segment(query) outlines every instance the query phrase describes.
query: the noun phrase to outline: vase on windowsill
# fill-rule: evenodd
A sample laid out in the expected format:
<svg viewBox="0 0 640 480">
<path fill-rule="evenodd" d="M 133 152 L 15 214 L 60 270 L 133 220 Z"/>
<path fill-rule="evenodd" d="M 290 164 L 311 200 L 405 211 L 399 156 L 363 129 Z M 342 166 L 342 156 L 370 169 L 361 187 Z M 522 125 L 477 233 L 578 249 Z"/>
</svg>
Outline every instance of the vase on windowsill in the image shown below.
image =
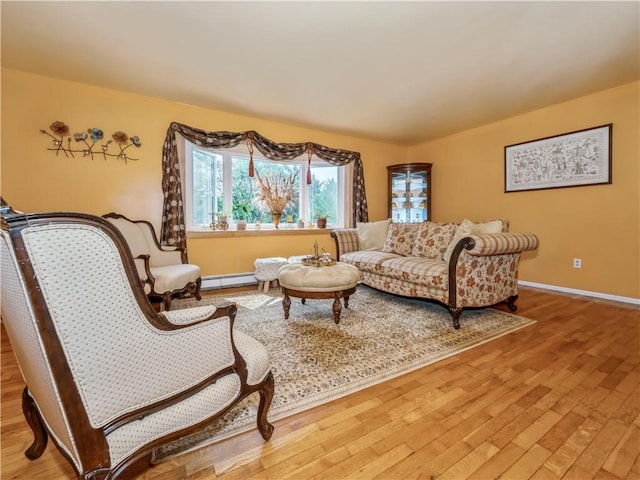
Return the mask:
<svg viewBox="0 0 640 480">
<path fill-rule="evenodd" d="M 239 219 L 237 220 L 236 221 L 236 228 L 238 231 L 245 230 L 246 230 L 247 222 L 247 221 L 243 219 Z"/>
<path fill-rule="evenodd" d="M 271 212 L 273 223 L 276 229 L 279 229 L 279 225 L 282 217 L 282 212 Z"/>
</svg>

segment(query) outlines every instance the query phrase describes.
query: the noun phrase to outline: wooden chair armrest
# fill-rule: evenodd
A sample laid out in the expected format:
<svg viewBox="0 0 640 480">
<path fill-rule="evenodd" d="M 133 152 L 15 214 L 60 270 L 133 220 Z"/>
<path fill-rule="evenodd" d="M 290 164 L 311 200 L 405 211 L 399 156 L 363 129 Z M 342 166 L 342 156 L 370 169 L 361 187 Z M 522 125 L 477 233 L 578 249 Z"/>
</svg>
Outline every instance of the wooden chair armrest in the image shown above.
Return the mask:
<svg viewBox="0 0 640 480">
<path fill-rule="evenodd" d="M 159 324 L 158 328 L 165 330 L 177 330 L 194 326 L 222 317 L 229 317 L 233 324 L 237 310 L 237 305 L 232 302 L 225 302 L 215 305 L 209 305 L 183 309 L 160 312 L 158 316 Z"/>
<path fill-rule="evenodd" d="M 144 272 L 147 278 L 141 278 L 143 284 L 147 283 L 152 287 L 155 282 L 155 278 L 150 270 L 150 255 L 146 254 L 141 254 L 134 258 L 134 261 L 142 260 L 143 264 Z M 139 262 L 134 262 L 137 264 Z"/>
</svg>

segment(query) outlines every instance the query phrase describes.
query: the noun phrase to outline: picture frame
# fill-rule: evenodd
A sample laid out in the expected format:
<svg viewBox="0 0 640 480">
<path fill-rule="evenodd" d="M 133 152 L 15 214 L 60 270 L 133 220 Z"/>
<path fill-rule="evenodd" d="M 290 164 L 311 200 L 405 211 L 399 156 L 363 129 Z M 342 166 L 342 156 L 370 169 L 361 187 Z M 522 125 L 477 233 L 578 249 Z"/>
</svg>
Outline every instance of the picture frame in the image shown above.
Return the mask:
<svg viewBox="0 0 640 480">
<path fill-rule="evenodd" d="M 608 124 L 511 145 L 504 147 L 505 165 L 505 193 L 521 191 L 547 189 L 612 183 L 612 124 Z"/>
</svg>

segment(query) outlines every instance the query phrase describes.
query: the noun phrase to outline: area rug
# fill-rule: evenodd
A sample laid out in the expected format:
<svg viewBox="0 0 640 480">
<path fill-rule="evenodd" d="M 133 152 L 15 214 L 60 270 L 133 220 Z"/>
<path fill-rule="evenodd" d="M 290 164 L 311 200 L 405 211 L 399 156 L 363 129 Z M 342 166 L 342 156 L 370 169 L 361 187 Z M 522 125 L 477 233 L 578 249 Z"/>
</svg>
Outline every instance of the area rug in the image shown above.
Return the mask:
<svg viewBox="0 0 640 480">
<path fill-rule="evenodd" d="M 199 302 L 192 300 L 175 301 L 172 305 L 178 308 L 232 301 L 239 305 L 234 327 L 262 342 L 269 350 L 275 382 L 275 394 L 268 417 L 271 422 L 300 412 L 444 359 L 534 323 L 528 319 L 489 308 L 462 312 L 460 330 L 453 329 L 451 318 L 446 308 L 426 301 L 394 296 L 361 285 L 350 299 L 348 310 L 343 308 L 339 325 L 332 320 L 332 300 L 307 300 L 304 305 L 297 299 L 292 299 L 290 318 L 284 321 L 281 294 L 275 290 L 265 293 L 259 291 L 217 296 L 206 296 Z M 257 393 L 244 400 L 217 423 L 191 436 L 172 443 L 154 452 L 154 462 L 160 462 L 181 453 L 210 444 L 251 429 L 256 429 L 256 417 L 259 397 Z"/>
</svg>

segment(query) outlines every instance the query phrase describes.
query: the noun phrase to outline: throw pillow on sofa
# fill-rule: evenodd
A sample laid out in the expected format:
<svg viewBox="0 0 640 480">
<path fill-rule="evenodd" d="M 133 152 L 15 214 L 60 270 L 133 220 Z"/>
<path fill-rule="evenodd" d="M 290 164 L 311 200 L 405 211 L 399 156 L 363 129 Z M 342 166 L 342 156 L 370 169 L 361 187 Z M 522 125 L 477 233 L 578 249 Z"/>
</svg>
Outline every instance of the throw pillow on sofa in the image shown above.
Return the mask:
<svg viewBox="0 0 640 480">
<path fill-rule="evenodd" d="M 391 220 L 390 218 L 386 220 L 371 222 L 357 222 L 356 227 L 358 236 L 359 250 L 381 250 L 387 237 L 387 233 Z"/>
<path fill-rule="evenodd" d="M 417 233 L 420 226 L 420 223 L 391 223 L 388 230 L 386 239 L 383 246 L 382 252 L 393 253 L 406 256 L 411 254 Z"/>
<path fill-rule="evenodd" d="M 450 243 L 456 229 L 456 224 L 452 223 L 440 223 L 428 221 L 420 224 L 412 249 L 411 255 L 421 257 L 433 259 L 442 260 L 447 248 Z"/>
<path fill-rule="evenodd" d="M 503 232 L 503 224 L 502 220 L 496 220 L 488 222 L 479 223 L 475 223 L 465 218 L 456 229 L 455 233 L 444 254 L 444 261 L 448 263 L 455 247 L 459 240 L 472 234 L 491 233 L 499 233 Z"/>
</svg>

